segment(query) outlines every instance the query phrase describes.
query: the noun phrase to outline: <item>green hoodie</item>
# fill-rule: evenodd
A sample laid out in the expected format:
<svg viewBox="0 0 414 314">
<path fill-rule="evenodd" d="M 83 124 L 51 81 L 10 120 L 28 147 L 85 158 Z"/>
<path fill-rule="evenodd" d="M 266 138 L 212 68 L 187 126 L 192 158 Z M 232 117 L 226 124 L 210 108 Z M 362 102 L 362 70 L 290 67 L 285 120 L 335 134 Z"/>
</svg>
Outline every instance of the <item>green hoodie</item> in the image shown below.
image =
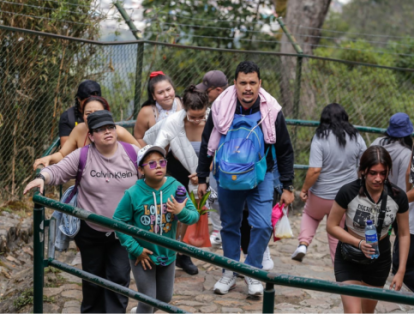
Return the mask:
<svg viewBox="0 0 414 314">
<path fill-rule="evenodd" d="M 137 227 L 172 239 L 176 238 L 177 221 L 174 214 L 167 212 L 167 199 L 175 195 L 177 188 L 182 185 L 178 181 L 171 177 L 166 177 L 166 181 L 160 189 L 156 190 L 148 186 L 143 179 L 137 181 L 135 185 L 128 189 L 118 205 L 113 217 L 114 219 Z M 174 261 L 176 257 L 176 252 L 174 251 L 140 239 L 138 239 L 120 232 L 115 232 L 122 245 L 128 250 L 130 260 L 135 260 L 142 253 L 144 248 L 154 252 L 150 255 L 151 260 L 157 265 L 161 264 L 160 257 L 164 265 L 168 265 Z M 186 205 L 183 209 L 177 216 L 178 220 L 189 225 L 196 223 L 199 219 L 199 215 L 195 207 L 187 194 L 188 199 Z M 161 210 L 161 196 L 162 198 L 162 212 Z M 157 207 L 157 212 L 154 211 L 155 207 Z"/>
</svg>

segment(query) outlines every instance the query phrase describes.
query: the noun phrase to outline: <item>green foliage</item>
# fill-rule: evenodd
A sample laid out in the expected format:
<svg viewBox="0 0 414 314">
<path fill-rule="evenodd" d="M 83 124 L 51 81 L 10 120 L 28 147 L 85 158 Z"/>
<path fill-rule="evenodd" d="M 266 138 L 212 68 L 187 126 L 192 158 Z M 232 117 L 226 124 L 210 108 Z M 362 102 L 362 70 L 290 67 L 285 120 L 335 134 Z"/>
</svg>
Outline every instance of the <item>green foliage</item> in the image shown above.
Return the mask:
<svg viewBox="0 0 414 314">
<path fill-rule="evenodd" d="M 148 39 L 176 43 L 210 47 L 252 49 L 263 49 L 270 50 L 276 48 L 276 43 L 265 43 L 258 40 L 274 40 L 278 33 L 267 34 L 260 31 L 264 25 L 269 25 L 275 21 L 273 15 L 260 14 L 260 7 L 274 7 L 273 0 L 263 0 L 258 2 L 248 1 L 239 1 L 219 0 L 212 3 L 207 1 L 191 0 L 182 1 L 146 0 L 142 4 L 145 9 L 144 16 L 150 23 L 150 27 L 146 28 L 144 36 Z"/>
<path fill-rule="evenodd" d="M 0 148 L 0 167 L 5 175 L 0 178 L 0 191 L 8 196 L 16 197 L 22 190 L 22 182 L 27 182 L 31 175 L 31 166 L 35 157 L 40 156 L 46 147 L 57 135 L 57 124 L 61 113 L 74 104 L 74 89 L 83 78 L 89 69 L 91 57 L 98 52 L 99 48 L 89 45 L 81 45 L 76 42 L 57 39 L 49 37 L 35 36 L 24 33 L 0 30 L 0 104 Z M 2 13 L 2 24 L 62 35 L 92 39 L 98 36 L 100 18 L 91 9 L 92 0 L 77 0 L 78 6 L 69 6 L 66 2 L 29 0 L 22 2 L 23 6 L 12 2 L 4 2 L 0 4 L 0 10 L 13 13 Z"/>
<path fill-rule="evenodd" d="M 204 215 L 209 212 L 215 212 L 217 211 L 212 209 L 210 210 L 204 209 L 204 207 L 206 203 L 211 192 L 209 191 L 205 194 L 201 200 L 197 201 L 197 199 L 196 199 L 193 191 L 191 191 L 190 195 L 190 199 L 193 203 L 197 210 L 200 215 Z"/>
</svg>

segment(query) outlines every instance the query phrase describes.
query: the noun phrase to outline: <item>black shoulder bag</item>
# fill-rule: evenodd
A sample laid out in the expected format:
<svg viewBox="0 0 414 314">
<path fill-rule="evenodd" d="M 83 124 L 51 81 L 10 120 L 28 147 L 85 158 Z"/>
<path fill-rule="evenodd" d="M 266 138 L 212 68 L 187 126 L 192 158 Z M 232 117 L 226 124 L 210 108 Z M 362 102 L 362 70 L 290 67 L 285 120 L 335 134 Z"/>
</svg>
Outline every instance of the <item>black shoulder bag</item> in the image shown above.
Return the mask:
<svg viewBox="0 0 414 314">
<path fill-rule="evenodd" d="M 339 242 L 339 245 L 341 245 L 341 253 L 344 260 L 364 265 L 368 265 L 377 260 L 375 259 L 370 259 L 366 257 L 362 250 L 350 244 L 346 243 Z M 379 214 L 376 228 L 377 232 L 378 242 L 379 242 L 381 236 L 381 232 L 386 212 L 386 207 L 388 192 L 387 186 L 384 184 L 380 213 Z M 344 230 L 347 230 L 346 225 Z"/>
</svg>

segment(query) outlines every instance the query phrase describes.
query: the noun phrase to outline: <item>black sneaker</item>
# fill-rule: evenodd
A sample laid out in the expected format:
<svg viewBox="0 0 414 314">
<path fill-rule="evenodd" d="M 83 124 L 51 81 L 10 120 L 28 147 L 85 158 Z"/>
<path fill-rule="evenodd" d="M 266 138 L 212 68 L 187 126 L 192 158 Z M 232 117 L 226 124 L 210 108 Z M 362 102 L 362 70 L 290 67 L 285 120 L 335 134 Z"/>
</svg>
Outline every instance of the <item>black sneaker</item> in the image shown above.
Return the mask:
<svg viewBox="0 0 414 314">
<path fill-rule="evenodd" d="M 183 269 L 185 272 L 191 275 L 195 275 L 198 274 L 198 268 L 192 262 L 190 257 L 186 255 L 181 254 L 177 254 L 176 261 L 176 266 Z"/>
</svg>

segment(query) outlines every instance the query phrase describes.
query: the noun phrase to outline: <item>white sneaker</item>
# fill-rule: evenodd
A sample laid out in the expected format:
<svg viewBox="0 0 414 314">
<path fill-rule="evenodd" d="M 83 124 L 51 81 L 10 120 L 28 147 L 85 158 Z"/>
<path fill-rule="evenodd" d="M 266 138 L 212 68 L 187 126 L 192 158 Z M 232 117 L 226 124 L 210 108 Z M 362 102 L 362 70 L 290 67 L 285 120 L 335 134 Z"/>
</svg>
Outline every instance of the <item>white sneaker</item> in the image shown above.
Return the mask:
<svg viewBox="0 0 414 314">
<path fill-rule="evenodd" d="M 259 296 L 263 295 L 263 286 L 261 282 L 255 279 L 249 277 L 245 277 L 245 280 L 248 286 L 248 295 L 253 296 Z"/>
<path fill-rule="evenodd" d="M 227 294 L 230 290 L 234 288 L 236 283 L 236 276 L 234 276 L 233 272 L 226 270 L 225 271 L 220 279 L 214 286 L 214 293 L 222 295 Z"/>
<path fill-rule="evenodd" d="M 298 246 L 298 247 L 294 252 L 291 257 L 291 259 L 296 260 L 302 262 L 302 261 L 305 256 L 307 252 L 307 247 L 304 245 L 302 244 Z"/>
<path fill-rule="evenodd" d="M 136 313 L 137 307 L 133 307 L 130 311 L 130 313 Z"/>
<path fill-rule="evenodd" d="M 216 230 L 213 230 L 212 234 L 210 236 L 210 241 L 212 245 L 220 245 L 222 243 L 221 234 L 220 236 L 220 231 Z"/>
<path fill-rule="evenodd" d="M 268 245 L 263 255 L 262 265 L 263 267 L 262 269 L 266 271 L 272 270 L 274 266 L 274 263 L 272 259 L 271 259 L 269 247 Z"/>
</svg>

